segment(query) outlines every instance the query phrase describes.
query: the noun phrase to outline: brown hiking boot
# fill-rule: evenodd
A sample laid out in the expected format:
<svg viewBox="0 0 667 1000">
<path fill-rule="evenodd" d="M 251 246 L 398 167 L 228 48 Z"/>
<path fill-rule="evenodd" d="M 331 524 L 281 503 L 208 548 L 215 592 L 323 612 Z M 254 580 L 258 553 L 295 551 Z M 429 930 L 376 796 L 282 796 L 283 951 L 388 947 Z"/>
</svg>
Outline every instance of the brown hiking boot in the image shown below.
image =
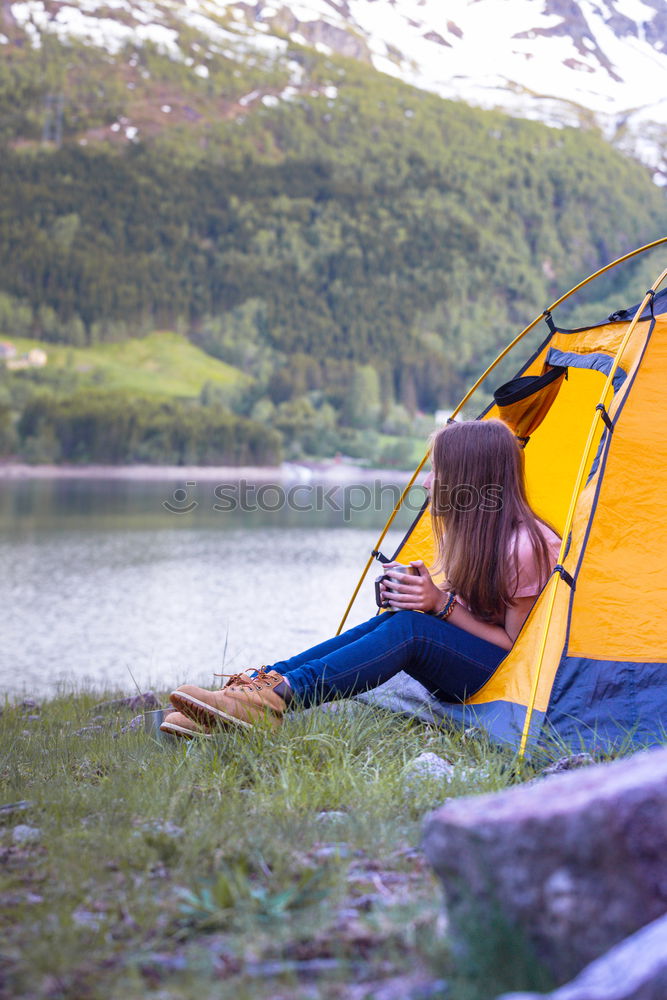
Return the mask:
<svg viewBox="0 0 667 1000">
<path fill-rule="evenodd" d="M 174 711 L 166 715 L 160 727 L 161 731 L 177 736 L 192 739 L 197 737 L 204 738 L 212 738 L 207 729 L 200 727 L 193 719 L 182 713 Z"/>
<path fill-rule="evenodd" d="M 273 727 L 280 725 L 287 703 L 284 696 L 289 690 L 284 677 L 275 671 L 267 671 L 263 668 L 254 676 L 244 673 L 233 675 L 225 686 L 219 691 L 212 691 L 192 685 L 183 685 L 169 696 L 173 706 L 204 726 L 233 725 L 247 728 L 262 722 Z M 282 686 L 281 692 L 275 691 Z"/>
</svg>

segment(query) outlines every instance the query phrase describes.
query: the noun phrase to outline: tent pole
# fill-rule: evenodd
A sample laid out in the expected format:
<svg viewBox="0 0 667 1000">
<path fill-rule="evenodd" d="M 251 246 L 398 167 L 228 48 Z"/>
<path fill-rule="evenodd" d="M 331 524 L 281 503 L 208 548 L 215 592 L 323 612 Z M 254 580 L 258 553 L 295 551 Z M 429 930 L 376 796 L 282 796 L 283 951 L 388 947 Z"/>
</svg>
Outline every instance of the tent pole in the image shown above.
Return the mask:
<svg viewBox="0 0 667 1000">
<path fill-rule="evenodd" d="M 622 263 L 648 250 L 667 242 L 667 236 L 632 251 L 618 258 L 596 271 L 569 290 L 549 306 L 512 340 L 510 344 L 504 349 L 487 369 L 477 380 L 452 413 L 451 418 L 454 418 L 458 414 L 488 376 L 513 348 L 549 313 L 571 296 L 598 277 Z"/>
<path fill-rule="evenodd" d="M 666 236 L 642 246 L 616 259 L 590 275 L 559 298 L 539 315 L 512 340 L 510 344 L 500 353 L 463 398 L 452 413 L 450 419 L 454 419 L 460 412 L 488 376 L 516 345 L 549 313 L 568 298 L 589 283 L 621 263 L 657 246 L 667 243 Z M 421 461 L 409 483 L 402 493 L 384 529 L 375 545 L 374 550 L 379 549 L 406 496 L 430 456 L 428 451 Z M 335 634 L 340 634 L 344 627 L 350 612 L 375 557 L 371 556 L 367 561 Z"/>
<path fill-rule="evenodd" d="M 606 413 L 606 400 L 624 351 L 635 329 L 644 310 L 651 300 L 651 293 L 654 293 L 667 277 L 667 268 L 657 278 L 639 306 L 620 344 L 603 388 L 598 405 L 595 410 L 570 501 L 569 509 L 564 526 L 557 564 L 562 565 L 575 511 L 589 465 L 597 428 L 602 416 L 601 405 Z M 550 624 L 554 608 L 558 584 L 561 579 L 559 574 L 554 574 L 551 580 L 547 611 L 540 644 L 536 670 L 526 714 L 518 755 L 521 760 L 525 753 L 540 679 Z"/>
</svg>

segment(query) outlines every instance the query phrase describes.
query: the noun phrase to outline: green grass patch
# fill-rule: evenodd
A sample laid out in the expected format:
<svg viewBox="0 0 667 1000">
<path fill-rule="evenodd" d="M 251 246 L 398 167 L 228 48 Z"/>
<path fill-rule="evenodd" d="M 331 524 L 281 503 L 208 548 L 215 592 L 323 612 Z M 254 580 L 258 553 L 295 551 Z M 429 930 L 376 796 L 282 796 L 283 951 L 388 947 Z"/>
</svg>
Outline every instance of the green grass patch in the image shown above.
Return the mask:
<svg viewBox="0 0 667 1000">
<path fill-rule="evenodd" d="M 456 731 L 429 727 L 358 703 L 342 703 L 335 712 L 319 709 L 291 714 L 279 731 L 224 732 L 209 742 L 158 742 L 141 729 L 120 733 L 132 712 L 96 710 L 92 693 L 58 697 L 39 709 L 6 705 L 0 719 L 0 806 L 24 801 L 26 808 L 0 812 L 0 995 L 44 997 L 235 997 L 344 997 L 351 984 L 369 998 L 382 980 L 403 975 L 454 976 L 455 964 L 437 930 L 441 898 L 439 887 L 419 849 L 423 813 L 450 796 L 498 790 L 517 780 L 511 756 Z M 404 781 L 406 765 L 428 749 L 455 763 L 455 779 L 446 786 L 436 779 L 412 788 Z M 39 831 L 34 841 L 20 842 L 19 823 Z"/>
<path fill-rule="evenodd" d="M 198 397 L 205 383 L 231 391 L 247 384 L 251 379 L 240 370 L 207 354 L 177 332 L 156 331 L 143 338 L 83 347 L 47 343 L 25 338 L 10 338 L 20 354 L 36 347 L 44 349 L 48 356 L 47 367 L 72 372 L 82 384 L 89 382 L 102 385 L 106 388 L 124 390 L 140 396 Z"/>
</svg>

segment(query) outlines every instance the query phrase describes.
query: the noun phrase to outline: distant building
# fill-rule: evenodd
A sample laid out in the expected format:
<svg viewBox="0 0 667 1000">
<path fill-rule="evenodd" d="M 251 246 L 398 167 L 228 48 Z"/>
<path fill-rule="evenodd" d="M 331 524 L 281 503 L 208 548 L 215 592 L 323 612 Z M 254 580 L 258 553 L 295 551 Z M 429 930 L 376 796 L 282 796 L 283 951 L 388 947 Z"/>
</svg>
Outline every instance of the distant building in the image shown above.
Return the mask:
<svg viewBox="0 0 667 1000">
<path fill-rule="evenodd" d="M 28 351 L 27 358 L 29 365 L 33 367 L 42 367 L 46 365 L 47 361 L 47 355 L 45 351 L 39 348 L 34 348 Z"/>
<path fill-rule="evenodd" d="M 46 352 L 40 348 L 32 348 L 26 353 L 18 355 L 13 344 L 6 343 L 0 346 L 0 360 L 4 359 L 7 369 L 13 371 L 24 370 L 30 368 L 44 367 L 47 363 L 48 357 Z M 11 348 L 13 353 L 3 354 L 1 350 L 2 346 Z"/>
</svg>

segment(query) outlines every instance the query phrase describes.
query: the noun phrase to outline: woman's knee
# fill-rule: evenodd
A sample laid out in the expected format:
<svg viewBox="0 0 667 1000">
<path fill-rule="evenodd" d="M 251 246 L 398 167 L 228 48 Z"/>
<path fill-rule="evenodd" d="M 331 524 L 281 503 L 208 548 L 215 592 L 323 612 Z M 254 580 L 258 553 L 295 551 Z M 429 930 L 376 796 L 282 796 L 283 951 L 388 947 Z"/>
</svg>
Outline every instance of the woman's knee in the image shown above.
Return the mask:
<svg viewBox="0 0 667 1000">
<path fill-rule="evenodd" d="M 419 620 L 424 617 L 421 612 L 409 610 L 403 610 L 399 611 L 391 612 L 386 613 L 387 621 L 384 626 L 387 630 L 396 635 L 407 636 L 413 636 L 418 633 Z"/>
</svg>

